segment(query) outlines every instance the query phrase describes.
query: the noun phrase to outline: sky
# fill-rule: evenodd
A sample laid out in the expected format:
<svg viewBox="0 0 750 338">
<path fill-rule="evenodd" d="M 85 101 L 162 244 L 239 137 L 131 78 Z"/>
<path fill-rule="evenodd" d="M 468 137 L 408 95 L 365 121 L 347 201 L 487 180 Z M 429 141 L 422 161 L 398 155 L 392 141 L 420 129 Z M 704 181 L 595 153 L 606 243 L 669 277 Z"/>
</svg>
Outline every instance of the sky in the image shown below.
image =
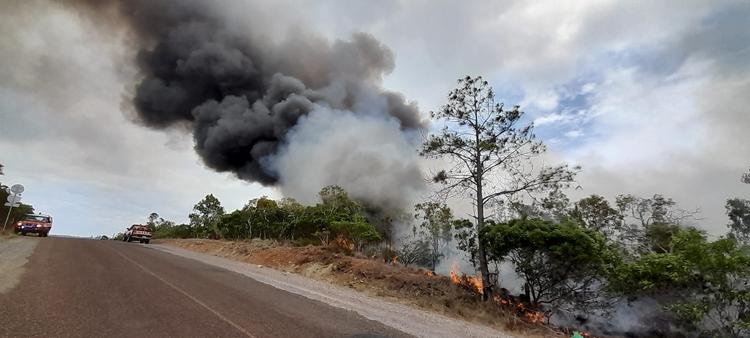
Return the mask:
<svg viewBox="0 0 750 338">
<path fill-rule="evenodd" d="M 433 1 L 409 1 L 223 2 L 228 21 L 260 20 L 280 37 L 289 31 L 304 29 L 331 41 L 346 38 L 357 32 L 369 33 L 393 52 L 395 69 L 383 79 L 382 85 L 416 103 L 424 117 L 441 106 L 460 76 L 481 75 L 489 80 L 499 99 L 508 105 L 519 104 L 536 127 L 536 135 L 548 145 L 551 160 L 583 166 L 576 182 L 582 187 L 569 193 L 575 199 L 595 193 L 612 199 L 618 194 L 634 194 L 645 197 L 659 193 L 671 197 L 683 208 L 700 210 L 698 224 L 716 237 L 726 231 L 725 200 L 731 197 L 750 198 L 750 185 L 740 184 L 740 176 L 750 168 L 750 24 L 750 2 L 744 1 Z M 193 138 L 178 128 L 155 130 L 136 124 L 127 98 L 138 75 L 134 65 L 122 61 L 128 54 L 128 44 L 114 31 L 102 30 L 71 9 L 53 1 L 28 1 L 22 6 L 0 3 L 0 161 L 5 167 L 1 183 L 25 185 L 23 200 L 55 218 L 54 234 L 85 236 L 115 233 L 155 212 L 168 219 L 185 222 L 192 206 L 206 194 L 213 193 L 231 211 L 260 196 L 282 197 L 282 190 L 237 179 L 230 173 L 217 173 L 206 167 L 193 149 Z"/>
</svg>

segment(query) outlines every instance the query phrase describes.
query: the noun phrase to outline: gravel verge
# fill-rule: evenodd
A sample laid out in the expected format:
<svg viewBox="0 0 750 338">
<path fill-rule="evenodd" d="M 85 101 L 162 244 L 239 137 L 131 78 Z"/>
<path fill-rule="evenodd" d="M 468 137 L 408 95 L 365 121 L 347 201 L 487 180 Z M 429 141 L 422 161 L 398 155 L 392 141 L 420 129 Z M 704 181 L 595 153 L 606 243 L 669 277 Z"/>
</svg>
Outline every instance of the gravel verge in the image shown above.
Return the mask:
<svg viewBox="0 0 750 338">
<path fill-rule="evenodd" d="M 38 242 L 35 238 L 9 237 L 2 237 L 0 240 L 0 294 L 7 292 L 17 285 L 24 271 L 24 266 L 28 260 L 28 257 L 33 253 L 34 249 Z"/>
<path fill-rule="evenodd" d="M 447 338 L 462 337 L 485 337 L 510 338 L 514 336 L 494 329 L 403 305 L 369 297 L 356 291 L 312 279 L 299 275 L 275 270 L 261 266 L 249 264 L 166 245 L 151 245 L 150 247 L 172 254 L 192 259 L 211 265 L 223 268 L 246 276 L 271 286 L 337 307 L 348 310 L 354 311 L 369 319 L 377 321 L 406 333 L 419 337 L 443 337 Z"/>
</svg>

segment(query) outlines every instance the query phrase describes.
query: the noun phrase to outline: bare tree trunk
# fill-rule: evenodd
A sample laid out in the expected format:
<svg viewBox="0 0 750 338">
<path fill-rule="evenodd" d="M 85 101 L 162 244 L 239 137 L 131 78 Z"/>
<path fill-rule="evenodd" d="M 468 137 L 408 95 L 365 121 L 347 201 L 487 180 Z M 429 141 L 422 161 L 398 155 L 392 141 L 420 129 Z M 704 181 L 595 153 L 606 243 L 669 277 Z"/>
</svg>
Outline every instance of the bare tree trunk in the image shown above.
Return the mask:
<svg viewBox="0 0 750 338">
<path fill-rule="evenodd" d="M 482 239 L 482 231 L 484 224 L 484 210 L 482 190 L 481 183 L 477 188 L 477 236 L 480 273 L 482 277 L 483 293 L 483 300 L 487 300 L 491 297 L 492 289 L 487 261 L 487 257 L 485 251 L 484 243 Z"/>
<path fill-rule="evenodd" d="M 438 259 L 439 252 L 439 248 L 438 241 L 437 237 L 433 234 L 433 240 L 432 247 L 433 245 L 432 260 L 432 269 L 433 273 L 435 271 Z"/>
</svg>

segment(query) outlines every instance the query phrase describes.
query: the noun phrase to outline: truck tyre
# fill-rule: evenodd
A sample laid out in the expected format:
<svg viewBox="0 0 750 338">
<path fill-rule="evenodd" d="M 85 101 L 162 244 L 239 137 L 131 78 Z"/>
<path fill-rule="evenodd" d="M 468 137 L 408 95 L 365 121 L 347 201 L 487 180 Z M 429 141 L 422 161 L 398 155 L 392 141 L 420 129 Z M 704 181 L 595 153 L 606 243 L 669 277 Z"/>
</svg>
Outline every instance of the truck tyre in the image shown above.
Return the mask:
<svg viewBox="0 0 750 338">
<path fill-rule="evenodd" d="M 150 240 L 151 239 L 146 239 L 145 241 L 144 239 L 144 244 L 149 244 Z"/>
</svg>

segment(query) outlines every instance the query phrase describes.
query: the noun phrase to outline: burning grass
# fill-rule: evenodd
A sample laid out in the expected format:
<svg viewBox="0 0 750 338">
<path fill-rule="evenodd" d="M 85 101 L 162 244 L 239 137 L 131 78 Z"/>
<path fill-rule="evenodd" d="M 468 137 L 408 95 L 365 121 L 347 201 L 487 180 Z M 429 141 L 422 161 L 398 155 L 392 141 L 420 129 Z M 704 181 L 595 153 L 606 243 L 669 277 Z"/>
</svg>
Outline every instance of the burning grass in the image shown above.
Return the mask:
<svg viewBox="0 0 750 338">
<path fill-rule="evenodd" d="M 492 295 L 492 300 L 501 307 L 512 313 L 526 322 L 533 324 L 542 324 L 546 323 L 546 317 L 542 311 L 540 311 L 529 304 L 523 302 L 516 298 L 509 295 L 504 295 L 496 293 Z M 457 265 L 454 261 L 451 266 L 449 276 L 451 283 L 472 291 L 478 295 L 484 294 L 483 282 L 480 276 L 472 276 L 463 274 L 459 276 Z"/>
<path fill-rule="evenodd" d="M 430 271 L 402 266 L 390 260 L 386 262 L 365 257 L 347 255 L 333 247 L 312 246 L 298 247 L 283 245 L 267 240 L 235 241 L 202 240 L 186 239 L 182 240 L 171 239 L 158 242 L 213 255 L 296 273 L 335 284 L 349 287 L 369 295 L 407 304 L 450 316 L 495 327 L 502 330 L 511 330 L 518 337 L 570 337 L 541 324 L 544 320 L 544 315 L 512 297 L 495 296 L 493 303 L 481 301 L 482 286 L 481 279 L 474 276 L 459 275 L 454 268 L 449 277 L 436 275 Z"/>
</svg>

